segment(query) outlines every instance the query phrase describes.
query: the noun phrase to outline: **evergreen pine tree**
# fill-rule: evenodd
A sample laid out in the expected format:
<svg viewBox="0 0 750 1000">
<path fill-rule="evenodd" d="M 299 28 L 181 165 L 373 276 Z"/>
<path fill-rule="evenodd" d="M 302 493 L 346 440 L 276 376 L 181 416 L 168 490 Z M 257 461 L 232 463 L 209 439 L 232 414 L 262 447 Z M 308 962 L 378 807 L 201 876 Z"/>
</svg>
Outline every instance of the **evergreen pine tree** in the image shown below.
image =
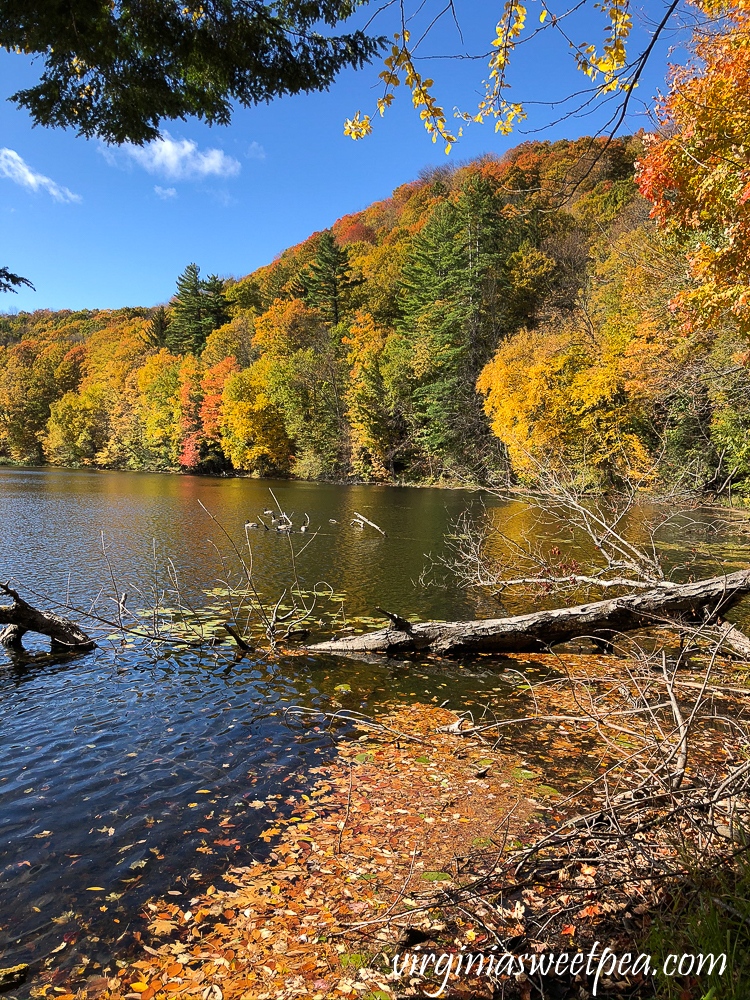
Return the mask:
<svg viewBox="0 0 750 1000">
<path fill-rule="evenodd" d="M 460 220 L 463 276 L 463 287 L 467 297 L 469 312 L 467 333 L 469 374 L 473 384 L 481 369 L 495 350 L 501 334 L 505 333 L 506 317 L 502 304 L 507 283 L 504 267 L 509 257 L 517 248 L 522 229 L 515 220 L 506 218 L 502 213 L 503 203 L 493 184 L 478 172 L 467 179 L 456 202 L 456 209 Z"/>
<path fill-rule="evenodd" d="M 445 200 L 437 205 L 421 232 L 415 238 L 403 269 L 400 302 L 402 313 L 400 329 L 411 348 L 412 385 L 411 390 L 412 420 L 424 452 L 463 462 L 468 451 L 478 452 L 477 438 L 487 434 L 487 424 L 474 389 L 479 372 L 492 354 L 508 324 L 500 288 L 507 285 L 506 264 L 517 249 L 523 228 L 503 214 L 503 201 L 490 180 L 476 173 L 465 181 L 456 202 Z"/>
<path fill-rule="evenodd" d="M 446 302 L 454 299 L 464 286 L 465 272 L 465 260 L 461 237 L 461 221 L 455 205 L 449 202 L 441 202 L 435 208 L 425 226 L 414 238 L 409 256 L 405 262 L 402 274 L 401 303 L 404 319 L 407 325 L 412 325 L 415 319 L 425 308 L 439 300 Z"/>
<path fill-rule="evenodd" d="M 171 322 L 171 318 L 164 306 L 159 306 L 152 314 L 149 322 L 143 334 L 143 339 L 147 346 L 159 349 L 166 347 L 168 342 L 167 335 Z"/>
<path fill-rule="evenodd" d="M 10 271 L 7 267 L 0 267 L 0 292 L 10 291 L 16 293 L 17 289 L 13 286 L 23 285 L 27 286 L 33 290 L 35 289 L 31 281 Z"/>
<path fill-rule="evenodd" d="M 321 234 L 315 259 L 301 278 L 302 284 L 307 302 L 319 308 L 327 320 L 333 325 L 337 325 L 341 320 L 347 304 L 350 291 L 356 282 L 351 279 L 348 251 L 336 243 L 332 231 L 328 230 Z"/>
<path fill-rule="evenodd" d="M 230 319 L 227 300 L 224 293 L 224 282 L 215 274 L 210 276 L 201 283 L 204 297 L 204 306 L 205 316 L 204 320 L 205 338 L 214 330 L 225 324 Z"/>
<path fill-rule="evenodd" d="M 166 345 L 172 353 L 179 354 L 191 353 L 198 355 L 202 351 L 211 332 L 228 321 L 229 317 L 228 303 L 224 294 L 224 282 L 216 275 L 211 275 L 205 280 L 200 280 L 200 268 L 192 262 L 177 280 L 177 292 L 173 302 L 172 320 L 166 335 Z"/>
<path fill-rule="evenodd" d="M 205 306 L 199 267 L 194 263 L 190 263 L 177 281 L 177 291 L 174 299 L 172 320 L 167 336 L 167 347 L 174 354 L 199 353 L 205 343 Z"/>
<path fill-rule="evenodd" d="M 459 215 L 454 204 L 443 202 L 437 206 L 422 231 L 415 237 L 411 253 L 404 266 L 401 302 L 403 314 L 401 329 L 411 346 L 413 383 L 412 396 L 413 415 L 419 440 L 429 454 L 445 454 L 454 442 L 461 403 L 460 380 L 467 348 L 465 332 L 469 310 L 469 301 L 466 292 L 467 270 Z"/>
</svg>

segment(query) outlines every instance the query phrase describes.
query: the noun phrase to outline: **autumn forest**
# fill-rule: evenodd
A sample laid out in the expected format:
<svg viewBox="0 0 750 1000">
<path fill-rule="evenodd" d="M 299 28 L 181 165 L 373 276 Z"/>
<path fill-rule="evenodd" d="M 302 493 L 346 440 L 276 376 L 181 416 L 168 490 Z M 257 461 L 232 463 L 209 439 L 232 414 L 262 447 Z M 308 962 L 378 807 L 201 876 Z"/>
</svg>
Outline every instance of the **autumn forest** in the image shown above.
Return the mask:
<svg viewBox="0 0 750 1000">
<path fill-rule="evenodd" d="M 66 1000 L 293 1000 L 298 997 L 582 997 L 737 1000 L 750 996 L 750 729 L 748 719 L 750 644 L 750 0 L 574 3 L 567 9 L 507 0 L 480 57 L 463 51 L 490 5 L 371 4 L 367 0 L 73 1 L 67 5 L 0 0 L 0 53 L 20 66 L 14 103 L 44 128 L 65 128 L 98 147 L 35 146 L 19 128 L 19 151 L 0 147 L 0 179 L 26 189 L 28 217 L 1 203 L 10 254 L 1 260 L 0 458 L 1 474 L 0 678 L 6 758 L 0 767 L 0 994 Z M 366 70 L 369 105 L 353 102 L 324 158 L 272 108 L 255 106 L 327 92 L 338 73 Z M 400 128 L 399 86 L 441 158 L 489 124 L 469 158 L 417 169 L 405 146 L 381 174 L 376 129 Z M 520 55 L 563 44 L 564 60 L 543 65 L 528 94 L 510 87 L 516 46 L 545 33 Z M 427 59 L 454 85 L 473 64 L 477 57 L 487 78 L 453 112 L 437 103 L 441 85 L 421 74 Z M 166 130 L 176 121 L 225 126 L 221 150 Z M 13 302 L 76 305 L 133 303 L 124 308 L 18 311 Z M 461 50 L 440 55 L 442 15 L 454 17 Z M 649 73 L 669 47 L 674 61 L 656 98 Z M 337 200 L 315 201 L 321 176 Z M 569 62 L 581 91 L 555 73 Z M 51 151 L 68 148 L 58 176 Z M 312 112 L 300 127 L 326 131 Z"/>
<path fill-rule="evenodd" d="M 5 462 L 380 481 L 535 480 L 539 468 L 563 464 L 592 486 L 678 480 L 697 490 L 744 492 L 750 485 L 750 382 L 746 365 L 750 307 L 747 300 L 748 172 L 742 137 L 750 110 L 749 14 L 734 14 L 734 32 L 703 36 L 694 43 L 696 66 L 673 70 L 670 91 L 659 106 L 659 132 L 629 137 L 525 142 L 502 156 L 489 155 L 457 168 L 435 167 L 357 214 L 347 215 L 240 280 L 201 275 L 200 262 L 188 264 L 167 304 L 156 308 L 4 314 L 0 318 L 0 455 Z"/>
</svg>

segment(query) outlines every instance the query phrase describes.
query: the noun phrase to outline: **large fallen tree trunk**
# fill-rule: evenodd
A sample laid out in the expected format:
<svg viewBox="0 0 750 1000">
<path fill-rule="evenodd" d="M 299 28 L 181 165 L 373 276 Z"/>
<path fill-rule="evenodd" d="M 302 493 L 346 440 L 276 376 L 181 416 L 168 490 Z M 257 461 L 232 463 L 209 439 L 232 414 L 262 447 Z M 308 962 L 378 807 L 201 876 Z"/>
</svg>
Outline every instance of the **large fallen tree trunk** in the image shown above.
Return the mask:
<svg viewBox="0 0 750 1000">
<path fill-rule="evenodd" d="M 521 652 L 544 651 L 555 645 L 575 638 L 589 637 L 602 646 L 609 646 L 617 634 L 674 623 L 682 626 L 712 623 L 750 592 L 750 569 L 685 585 L 669 584 L 644 592 L 576 606 L 498 619 L 444 623 L 431 622 L 411 624 L 396 615 L 389 615 L 393 625 L 375 632 L 313 644 L 312 650 L 342 654 L 374 652 L 397 654 L 413 651 L 426 651 L 446 656 L 484 652 Z M 725 644 L 746 655 L 750 646 L 747 639 L 738 629 L 727 627 L 722 631 Z"/>
<path fill-rule="evenodd" d="M 0 606 L 0 625 L 5 626 L 0 632 L 0 646 L 13 649 L 21 649 L 23 636 L 28 632 L 34 632 L 49 637 L 53 651 L 70 651 L 81 652 L 95 648 L 96 644 L 78 625 L 51 612 L 38 610 L 25 601 L 7 584 L 0 584 L 0 592 L 12 598 L 13 604 Z"/>
</svg>

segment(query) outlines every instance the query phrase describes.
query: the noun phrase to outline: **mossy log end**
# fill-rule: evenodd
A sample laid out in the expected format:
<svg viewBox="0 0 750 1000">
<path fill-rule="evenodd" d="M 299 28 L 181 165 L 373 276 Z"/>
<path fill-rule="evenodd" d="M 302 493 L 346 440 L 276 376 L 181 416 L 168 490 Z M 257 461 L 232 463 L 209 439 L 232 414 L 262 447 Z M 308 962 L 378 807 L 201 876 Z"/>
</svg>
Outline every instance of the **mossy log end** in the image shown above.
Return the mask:
<svg viewBox="0 0 750 1000">
<path fill-rule="evenodd" d="M 445 656 L 453 656 L 484 652 L 504 653 L 545 651 L 557 644 L 581 637 L 591 638 L 602 647 L 609 647 L 617 634 L 672 624 L 683 626 L 701 624 L 710 625 L 750 592 L 750 570 L 742 570 L 731 574 L 682 585 L 668 584 L 647 591 L 572 607 L 556 609 L 498 619 L 443 623 L 431 622 L 411 624 L 388 612 L 392 625 L 372 633 L 327 641 L 309 647 L 312 651 L 342 654 L 371 653 L 398 654 L 423 651 Z M 745 657 L 750 647 L 748 639 L 736 627 L 724 629 L 723 642 Z"/>
<path fill-rule="evenodd" d="M 79 626 L 67 619 L 48 611 L 41 611 L 28 604 L 9 584 L 0 584 L 0 592 L 12 598 L 12 604 L 0 606 L 0 626 L 4 626 L 0 632 L 0 646 L 18 650 L 22 649 L 22 638 L 28 632 L 34 632 L 49 637 L 52 651 L 84 652 L 95 648 L 96 644 Z"/>
</svg>

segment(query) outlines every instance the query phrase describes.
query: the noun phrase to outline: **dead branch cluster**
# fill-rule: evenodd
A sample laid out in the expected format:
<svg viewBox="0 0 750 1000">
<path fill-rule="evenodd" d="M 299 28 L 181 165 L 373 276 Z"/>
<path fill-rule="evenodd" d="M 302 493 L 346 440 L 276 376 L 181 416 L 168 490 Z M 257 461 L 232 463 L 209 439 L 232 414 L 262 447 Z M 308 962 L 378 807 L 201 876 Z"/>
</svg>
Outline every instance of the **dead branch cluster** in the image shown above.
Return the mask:
<svg viewBox="0 0 750 1000">
<path fill-rule="evenodd" d="M 584 915 L 599 926 L 593 936 L 639 938 L 642 950 L 648 921 L 642 914 L 667 913 L 676 893 L 694 891 L 697 883 L 730 865 L 750 847 L 750 731 L 743 719 L 744 705 L 729 711 L 725 694 L 712 684 L 716 655 L 711 657 L 700 682 L 680 682 L 676 664 L 668 665 L 663 653 L 658 663 L 645 657 L 631 669 L 628 684 L 568 676 L 561 682 L 575 701 L 579 718 L 613 752 L 602 774 L 555 806 L 556 812 L 575 811 L 523 846 L 511 849 L 503 837 L 483 858 L 466 859 L 467 882 L 446 892 L 442 904 L 447 911 L 456 906 L 486 930 L 488 943 L 499 942 L 508 950 L 559 946 L 561 927 Z M 496 738 L 518 719 L 467 725 L 464 731 Z M 552 722 L 572 724 L 571 716 L 532 714 L 522 724 Z M 707 735 L 715 746 L 724 745 L 726 755 L 706 754 Z"/>
<path fill-rule="evenodd" d="M 453 915 L 483 929 L 484 945 L 512 952 L 561 946 L 560 927 L 584 913 L 610 924 L 602 933 L 642 931 L 641 915 L 665 907 L 676 884 L 689 885 L 696 872 L 709 872 L 727 864 L 750 847 L 750 727 L 745 717 L 750 706 L 750 689 L 716 682 L 717 665 L 722 663 L 720 643 L 710 645 L 701 674 L 689 681 L 684 678 L 688 660 L 699 644 L 710 639 L 710 627 L 697 627 L 678 656 L 671 661 L 663 651 L 635 656 L 616 676 L 574 672 L 563 659 L 557 658 L 558 677 L 534 684 L 525 676 L 529 710 L 520 717 L 509 717 L 500 705 L 476 719 L 468 712 L 450 727 L 452 732 L 484 740 L 493 748 L 514 745 L 513 733 L 565 727 L 592 741 L 601 753 L 602 772 L 547 810 L 559 818 L 524 844 L 513 844 L 508 834 L 510 815 L 498 818 L 498 833 L 492 845 L 456 861 L 462 877 L 440 895 L 415 906 L 413 898 L 391 908 L 383 922 L 397 928 L 430 927 L 429 914 Z M 379 731 L 380 738 L 415 739 L 410 733 L 393 733 L 380 723 L 340 711 L 327 717 L 331 727 L 345 723 Z"/>
<path fill-rule="evenodd" d="M 511 506 L 502 507 L 502 523 L 498 523 L 496 514 L 482 505 L 479 511 L 465 511 L 455 520 L 442 554 L 432 559 L 423 576 L 424 581 L 438 579 L 441 572 L 464 585 L 489 591 L 501 600 L 509 589 L 528 594 L 597 592 L 615 588 L 621 592 L 674 587 L 677 571 L 685 578 L 699 555 L 706 555 L 696 544 L 686 560 L 665 573 L 663 541 L 668 530 L 677 531 L 684 537 L 698 529 L 705 535 L 726 526 L 725 518 L 706 523 L 691 516 L 696 504 L 695 495 L 643 493 L 631 484 L 607 495 L 592 495 L 570 477 L 547 472 L 542 493 L 489 491 L 491 496 Z"/>
<path fill-rule="evenodd" d="M 26 656 L 22 639 L 29 632 L 50 637 L 53 654 L 75 654 L 89 651 L 101 644 L 116 650 L 133 645 L 158 654 L 166 649 L 212 648 L 231 641 L 235 659 L 254 651 L 254 643 L 262 637 L 273 651 L 281 641 L 306 638 L 309 625 L 320 616 L 319 603 L 334 594 L 332 586 L 320 582 L 305 591 L 298 573 L 297 559 L 318 535 L 316 530 L 300 543 L 291 538 L 294 519 L 281 508 L 273 491 L 269 491 L 276 506 L 272 522 L 282 526 L 288 548 L 289 585 L 271 597 L 261 593 L 255 571 L 250 522 L 246 523 L 244 544 L 239 544 L 221 523 L 201 504 L 208 519 L 218 531 L 222 542 L 207 541 L 214 548 L 220 570 L 215 591 L 222 608 L 215 607 L 213 614 L 188 594 L 172 558 L 162 556 L 153 542 L 151 569 L 139 580 L 123 584 L 110 557 L 104 532 L 100 533 L 104 581 L 86 602 L 61 594 L 50 595 L 27 583 L 24 588 L 34 606 L 8 584 L 0 584 L 0 592 L 12 598 L 12 604 L 0 607 L 0 645 Z M 305 534 L 310 522 L 307 513 L 300 531 Z M 74 615 L 87 631 L 67 616 Z"/>
</svg>

